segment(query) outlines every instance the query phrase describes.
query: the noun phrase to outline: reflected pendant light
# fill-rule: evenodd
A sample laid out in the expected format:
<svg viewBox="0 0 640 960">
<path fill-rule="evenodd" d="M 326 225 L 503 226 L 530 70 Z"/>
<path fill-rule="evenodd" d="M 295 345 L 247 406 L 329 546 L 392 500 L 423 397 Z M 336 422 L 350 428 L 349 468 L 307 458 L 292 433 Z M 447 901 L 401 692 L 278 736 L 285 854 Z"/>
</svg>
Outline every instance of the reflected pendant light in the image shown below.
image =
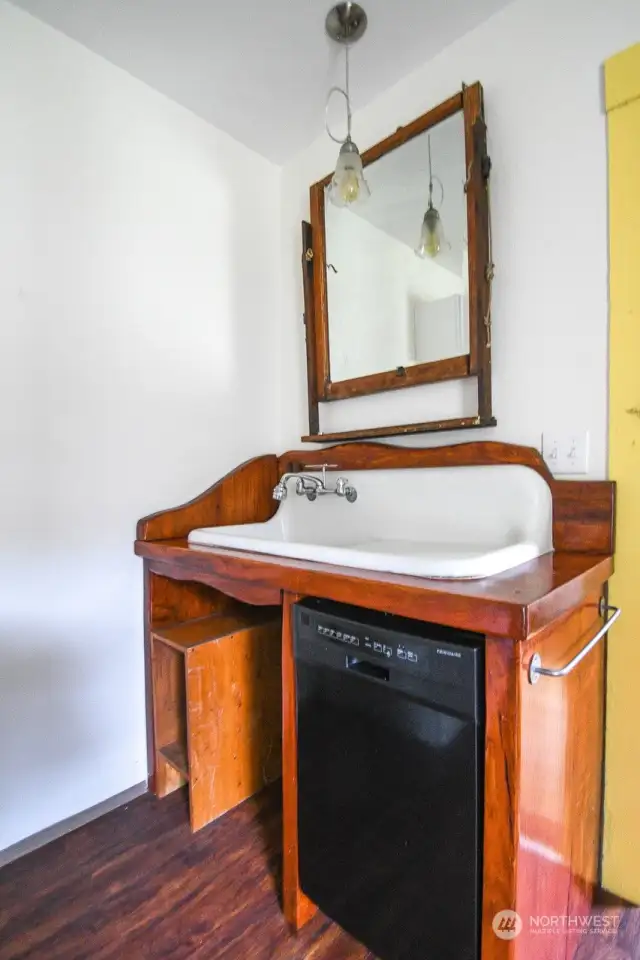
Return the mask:
<svg viewBox="0 0 640 960">
<path fill-rule="evenodd" d="M 415 250 L 416 255 L 421 258 L 437 258 L 445 241 L 441 217 L 439 211 L 433 206 L 433 181 L 431 151 L 431 140 L 429 134 L 428 141 L 429 173 L 429 198 L 428 207 L 423 219 L 419 243 Z M 444 189 L 440 180 L 436 178 L 440 184 L 442 195 L 441 204 L 444 200 Z"/>
<path fill-rule="evenodd" d="M 347 136 L 343 139 L 333 136 L 327 118 L 325 124 L 328 135 L 336 142 L 342 144 L 329 190 L 329 198 L 334 205 L 342 207 L 363 203 L 370 195 L 370 190 L 364 177 L 362 161 L 357 147 L 351 137 L 351 110 L 349 80 L 349 47 L 361 38 L 367 28 L 367 17 L 365 11 L 356 3 L 347 2 L 338 4 L 329 11 L 325 22 L 326 31 L 331 39 L 345 47 L 345 88 L 335 86 L 330 89 L 327 97 L 326 112 L 328 111 L 329 101 L 333 93 L 338 93 L 345 98 L 347 113 Z"/>
</svg>

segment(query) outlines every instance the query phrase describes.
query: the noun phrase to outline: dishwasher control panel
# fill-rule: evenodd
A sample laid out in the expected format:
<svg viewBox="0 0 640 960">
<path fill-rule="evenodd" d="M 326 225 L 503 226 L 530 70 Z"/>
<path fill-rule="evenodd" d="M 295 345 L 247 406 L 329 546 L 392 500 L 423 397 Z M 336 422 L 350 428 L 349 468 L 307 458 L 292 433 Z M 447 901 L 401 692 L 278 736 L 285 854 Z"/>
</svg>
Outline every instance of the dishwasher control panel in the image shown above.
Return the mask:
<svg viewBox="0 0 640 960">
<path fill-rule="evenodd" d="M 349 632 L 356 629 L 351 624 L 348 631 L 343 623 L 342 627 L 327 624 L 320 622 L 316 622 L 316 633 L 320 636 L 329 638 L 352 646 L 359 647 L 370 652 L 381 654 L 388 659 L 392 658 L 396 653 L 394 647 L 373 638 L 367 633 L 359 631 L 355 632 Z M 398 646 L 397 655 L 403 659 L 407 659 L 407 654 L 403 646 Z M 412 655 L 417 663 L 417 654 Z"/>
<path fill-rule="evenodd" d="M 320 636 L 329 638 L 352 646 L 359 647 L 371 653 L 379 654 L 388 659 L 396 657 L 410 663 L 418 663 L 419 655 L 417 651 L 413 650 L 405 643 L 400 643 L 396 645 L 391 645 L 373 637 L 368 632 L 360 631 L 356 632 L 352 624 L 347 631 L 345 624 L 341 626 L 333 626 L 320 622 L 316 622 L 315 627 L 316 633 Z"/>
<path fill-rule="evenodd" d="M 405 677 L 426 680 L 462 695 L 464 691 L 477 690 L 482 681 L 482 649 L 484 642 L 481 636 L 437 625 L 309 597 L 295 605 L 296 652 L 304 647 L 309 658 L 334 663 L 337 668 L 362 662 L 377 663 L 382 670 L 364 672 L 380 681 Z"/>
</svg>

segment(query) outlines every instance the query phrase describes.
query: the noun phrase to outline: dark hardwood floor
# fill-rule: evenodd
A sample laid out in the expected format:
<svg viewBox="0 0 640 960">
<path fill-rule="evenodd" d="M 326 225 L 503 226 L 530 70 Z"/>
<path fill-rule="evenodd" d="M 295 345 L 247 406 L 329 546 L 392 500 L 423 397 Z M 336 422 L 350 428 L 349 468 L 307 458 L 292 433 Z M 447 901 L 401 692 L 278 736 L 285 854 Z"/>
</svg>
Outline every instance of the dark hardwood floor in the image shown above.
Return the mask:
<svg viewBox="0 0 640 960">
<path fill-rule="evenodd" d="M 364 960 L 373 956 L 320 914 L 296 937 L 287 930 L 278 902 L 281 859 L 281 803 L 279 782 L 196 834 L 190 834 L 186 797 L 181 790 L 160 801 L 148 794 L 0 870 L 0 960 L 37 957 L 46 960 L 132 960 L 234 958 L 246 960 Z"/>
</svg>

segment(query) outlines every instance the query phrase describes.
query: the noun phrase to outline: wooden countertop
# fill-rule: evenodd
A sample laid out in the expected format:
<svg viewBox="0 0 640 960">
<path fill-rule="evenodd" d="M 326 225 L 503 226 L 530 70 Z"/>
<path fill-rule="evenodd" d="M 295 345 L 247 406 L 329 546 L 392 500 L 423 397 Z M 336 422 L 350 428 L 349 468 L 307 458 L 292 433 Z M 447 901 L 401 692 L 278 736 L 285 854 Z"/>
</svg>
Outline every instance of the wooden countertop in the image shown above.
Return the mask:
<svg viewBox="0 0 640 960">
<path fill-rule="evenodd" d="M 561 552 L 546 555 L 503 574 L 478 580 L 438 580 L 383 573 L 214 547 L 190 546 L 185 537 L 165 540 L 135 541 L 135 553 L 148 560 L 151 571 L 174 579 L 195 580 L 211 585 L 236 598 L 254 604 L 279 604 L 282 591 L 331 599 L 459 628 L 522 641 L 581 604 L 589 594 L 600 589 L 613 572 L 613 558 L 608 555 Z"/>
</svg>

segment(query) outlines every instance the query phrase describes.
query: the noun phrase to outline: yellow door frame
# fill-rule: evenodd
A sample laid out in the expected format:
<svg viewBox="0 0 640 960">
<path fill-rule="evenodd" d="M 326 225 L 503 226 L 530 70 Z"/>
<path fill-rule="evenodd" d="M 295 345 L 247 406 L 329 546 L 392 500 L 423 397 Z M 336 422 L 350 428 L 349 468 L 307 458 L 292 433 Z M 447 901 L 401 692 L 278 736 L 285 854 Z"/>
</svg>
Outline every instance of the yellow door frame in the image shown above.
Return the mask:
<svg viewBox="0 0 640 960">
<path fill-rule="evenodd" d="M 608 645 L 607 718 L 603 887 L 634 903 L 640 904 L 640 43 L 605 62 L 605 82 L 609 155 L 610 265 L 609 464 L 610 478 L 617 481 L 616 572 L 611 582 L 611 600 L 624 611 Z"/>
</svg>

